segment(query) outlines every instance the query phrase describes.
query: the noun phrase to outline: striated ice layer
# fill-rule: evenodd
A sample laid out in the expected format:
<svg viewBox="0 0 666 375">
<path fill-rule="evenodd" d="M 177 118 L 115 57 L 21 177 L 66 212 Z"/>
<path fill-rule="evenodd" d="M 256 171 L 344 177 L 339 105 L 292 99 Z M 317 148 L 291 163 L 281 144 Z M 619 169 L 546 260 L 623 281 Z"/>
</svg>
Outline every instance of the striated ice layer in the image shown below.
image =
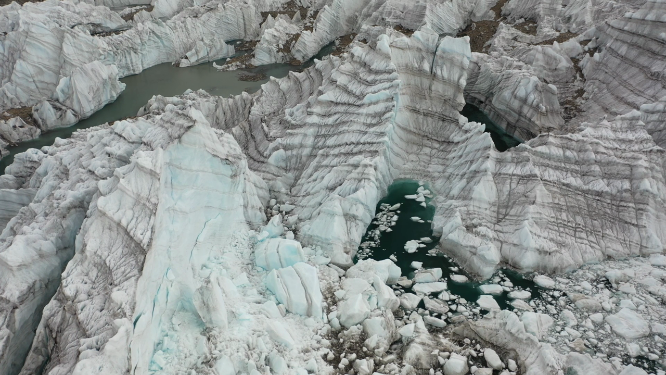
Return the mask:
<svg viewBox="0 0 666 375">
<path fill-rule="evenodd" d="M 663 148 L 666 147 L 666 123 L 666 97 L 664 97 L 654 103 L 645 104 L 640 107 L 641 116 L 641 120 L 645 125 L 646 130 L 652 137 L 657 145 Z"/>
<path fill-rule="evenodd" d="M 533 69 L 519 61 L 508 57 L 496 57 L 479 53 L 473 53 L 465 94 L 467 101 L 478 106 L 496 123 L 501 126 L 510 134 L 524 141 L 533 138 L 539 134 L 558 130 L 563 127 L 564 121 L 560 113 L 557 87 L 544 82 L 539 78 L 547 78 L 538 75 Z M 537 58 L 528 58 L 534 66 Z M 553 59 L 546 57 L 544 59 Z"/>
<path fill-rule="evenodd" d="M 664 171 L 662 165 L 663 149 L 658 148 L 640 121 L 640 113 L 634 112 L 610 121 L 585 124 L 585 130 L 568 135 L 542 135 L 503 154 L 491 153 L 475 162 L 470 170 L 452 178 L 459 181 L 470 181 L 470 174 L 478 176 L 478 182 L 457 187 L 450 192 L 460 196 L 469 188 L 472 200 L 461 206 L 443 197 L 434 221 L 435 228 L 443 227 L 441 242 L 454 253 L 457 260 L 479 274 L 489 276 L 492 272 L 492 263 L 505 262 L 518 269 L 557 272 L 575 268 L 584 263 L 602 260 L 607 257 L 617 258 L 663 252 L 666 219 L 664 208 Z M 617 209 L 619 201 L 623 209 Z"/>
<path fill-rule="evenodd" d="M 318 14 L 313 31 L 304 31 L 293 48 L 294 57 L 301 61 L 305 61 L 316 54 L 320 49 L 340 36 L 358 32 L 363 25 L 395 26 L 399 25 L 407 29 L 416 30 L 424 25 L 439 34 L 453 34 L 465 27 L 469 20 L 479 20 L 483 18 L 494 4 L 494 0 L 476 0 L 472 1 L 456 0 L 449 2 L 443 2 L 430 0 L 413 2 L 407 2 L 396 0 L 335 0 L 330 4 L 325 5 Z"/>
<path fill-rule="evenodd" d="M 635 109 L 639 109 L 641 105 L 656 102 L 666 95 L 666 84 L 663 78 L 663 73 L 666 68 L 666 46 L 663 40 L 666 9 L 666 0 L 649 0 L 636 11 L 627 13 L 621 18 L 611 20 L 596 27 L 592 43 L 599 48 L 594 55 L 585 59 L 583 70 L 586 80 L 585 90 L 590 99 L 586 103 L 586 112 L 585 120 L 598 118 L 607 114 L 620 115 Z"/>
<path fill-rule="evenodd" d="M 587 123 L 577 132 L 566 135 L 540 135 L 525 145 L 499 154 L 480 124 L 470 123 L 459 115 L 475 56 L 464 39 L 441 38 L 428 31 L 417 31 L 411 39 L 389 30 L 367 44 L 355 42 L 344 60 L 333 57 L 305 71 L 265 85 L 242 122 L 232 132 L 252 159 L 249 166 L 264 178 L 277 196 L 297 203 L 292 215 L 297 216 L 298 238 L 305 246 L 321 247 L 336 265 L 348 266 L 378 200 L 393 179 L 404 178 L 429 181 L 438 197 L 433 228 L 442 236 L 441 247 L 474 274 L 487 278 L 502 263 L 521 269 L 557 272 L 609 257 L 623 257 L 663 251 L 664 215 L 664 179 L 661 161 L 662 150 L 656 146 L 635 113 L 609 121 Z M 509 82 L 527 83 L 502 93 L 503 106 L 497 106 L 499 114 L 519 117 L 507 107 L 521 111 L 530 138 L 541 132 L 558 129 L 553 124 L 539 128 L 534 124 L 562 123 L 558 112 L 539 112 L 540 105 L 525 105 L 545 96 L 557 104 L 553 91 L 521 63 L 507 57 L 499 60 L 522 68 L 502 74 Z M 237 120 L 247 103 L 226 111 L 224 118 L 217 109 L 211 122 L 226 128 L 231 115 Z M 158 98 L 147 106 L 157 111 L 169 102 Z M 199 95 L 191 95 L 188 100 L 193 105 L 212 109 L 211 104 L 197 104 Z M 616 202 L 623 202 L 621 211 L 616 210 Z M 641 166 L 639 174 L 632 165 Z"/>
</svg>

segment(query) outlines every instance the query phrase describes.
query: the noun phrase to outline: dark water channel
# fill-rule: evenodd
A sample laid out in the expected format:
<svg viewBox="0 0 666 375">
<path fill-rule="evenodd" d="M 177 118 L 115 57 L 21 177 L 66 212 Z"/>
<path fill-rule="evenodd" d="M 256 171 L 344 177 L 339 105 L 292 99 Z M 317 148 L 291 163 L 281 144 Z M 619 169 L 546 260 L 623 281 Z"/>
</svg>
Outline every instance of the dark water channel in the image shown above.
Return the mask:
<svg viewBox="0 0 666 375">
<path fill-rule="evenodd" d="M 485 132 L 489 133 L 494 143 L 497 150 L 501 152 L 505 151 L 510 148 L 514 147 L 523 142 L 523 141 L 509 134 L 502 128 L 496 124 L 483 112 L 477 107 L 471 104 L 466 104 L 460 113 L 471 121 L 481 123 L 485 125 Z"/>
</svg>

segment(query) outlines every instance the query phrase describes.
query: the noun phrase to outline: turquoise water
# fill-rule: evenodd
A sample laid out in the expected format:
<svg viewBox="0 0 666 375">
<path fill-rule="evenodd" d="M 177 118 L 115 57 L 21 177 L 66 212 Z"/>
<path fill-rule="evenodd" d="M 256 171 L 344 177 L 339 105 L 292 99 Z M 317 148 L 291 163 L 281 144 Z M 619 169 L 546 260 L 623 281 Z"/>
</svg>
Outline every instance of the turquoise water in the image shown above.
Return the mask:
<svg viewBox="0 0 666 375">
<path fill-rule="evenodd" d="M 492 283 L 492 278 L 488 281 L 482 283 L 475 281 L 468 275 L 449 257 L 439 252 L 431 254 L 428 252 L 438 246 L 439 238 L 433 235 L 431 223 L 435 213 L 435 207 L 430 204 L 432 198 L 425 198 L 426 208 L 413 199 L 406 199 L 405 195 L 415 195 L 420 185 L 418 181 L 408 180 L 397 180 L 388 189 L 388 194 L 377 204 L 376 213 L 380 213 L 388 207 L 400 203 L 398 218 L 391 232 L 383 232 L 377 241 L 375 239 L 376 231 L 381 224 L 374 220 L 369 226 L 363 239 L 355 260 L 367 258 L 378 260 L 389 259 L 393 254 L 397 259 L 394 263 L 401 268 L 403 276 L 413 277 L 415 269 L 410 266 L 413 261 L 422 262 L 422 268 L 442 268 L 444 280 L 447 280 L 448 292 L 463 297 L 468 301 L 475 302 L 482 294 L 479 285 Z M 530 291 L 533 298 L 540 298 L 541 289 L 521 274 L 507 269 L 502 269 L 497 272 L 496 276 L 505 276 L 516 287 Z M 408 253 L 404 248 L 407 241 L 423 239 L 428 238 L 433 241 L 425 244 L 414 253 Z M 502 309 L 513 310 L 506 292 L 501 295 L 494 297 Z M 470 281 L 465 283 L 456 283 L 449 278 L 453 274 L 461 274 L 469 277 Z M 422 219 L 423 223 L 413 221 L 410 217 L 418 217 Z M 428 186 L 424 184 L 424 188 L 429 190 Z"/>
<path fill-rule="evenodd" d="M 483 131 L 490 133 L 492 139 L 498 151 L 502 152 L 508 149 L 516 146 L 522 142 L 521 140 L 509 134 L 502 128 L 496 124 L 484 113 L 477 107 L 470 104 L 466 104 L 460 113 L 471 121 L 481 123 L 485 125 L 485 130 Z"/>
<path fill-rule="evenodd" d="M 14 155 L 25 151 L 31 148 L 39 148 L 53 144 L 56 138 L 68 138 L 77 130 L 91 127 L 133 116 L 155 95 L 170 96 L 180 95 L 188 89 L 195 90 L 202 89 L 213 95 L 224 96 L 230 96 L 239 94 L 244 91 L 252 93 L 258 90 L 262 84 L 268 82 L 270 76 L 280 78 L 287 76 L 290 71 L 301 70 L 313 64 L 315 58 L 320 59 L 331 52 L 333 48 L 332 44 L 323 48 L 314 58 L 300 66 L 295 66 L 287 64 L 273 64 L 246 70 L 224 72 L 216 70 L 211 63 L 207 63 L 185 68 L 180 68 L 168 63 L 161 64 L 147 69 L 139 74 L 126 77 L 120 80 L 127 85 L 125 89 L 114 102 L 107 105 L 90 117 L 81 121 L 70 127 L 55 129 L 44 133 L 36 139 L 20 143 L 16 146 L 8 148 L 10 154 L 0 160 L 0 175 L 4 174 L 5 168 L 13 162 Z M 267 78 L 255 82 L 241 81 L 238 73 L 264 74 Z M 215 61 L 218 65 L 223 64 L 226 59 Z"/>
</svg>

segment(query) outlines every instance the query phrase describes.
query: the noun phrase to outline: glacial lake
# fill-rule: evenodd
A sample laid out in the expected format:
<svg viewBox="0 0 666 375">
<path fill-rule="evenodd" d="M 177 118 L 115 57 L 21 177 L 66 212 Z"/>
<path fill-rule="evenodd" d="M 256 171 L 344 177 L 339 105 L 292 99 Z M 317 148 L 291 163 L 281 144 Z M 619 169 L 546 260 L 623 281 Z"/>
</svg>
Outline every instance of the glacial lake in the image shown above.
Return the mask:
<svg viewBox="0 0 666 375">
<path fill-rule="evenodd" d="M 291 71 L 301 70 L 310 66 L 314 63 L 314 59 L 319 59 L 333 51 L 333 43 L 322 49 L 313 59 L 299 66 L 295 66 L 288 64 L 275 64 L 235 71 L 218 71 L 211 62 L 184 68 L 180 68 L 169 63 L 165 63 L 151 67 L 136 75 L 128 76 L 119 80 L 126 84 L 126 88 L 115 101 L 107 105 L 87 119 L 82 120 L 70 127 L 55 129 L 44 133 L 39 137 L 33 140 L 23 142 L 13 147 L 7 147 L 10 153 L 0 160 L 0 175 L 4 173 L 6 167 L 12 163 L 15 155 L 29 149 L 52 145 L 57 137 L 62 138 L 69 138 L 75 131 L 134 116 L 154 95 L 173 96 L 182 94 L 189 89 L 196 91 L 202 89 L 213 95 L 226 97 L 240 94 L 244 91 L 251 93 L 258 91 L 263 83 L 269 82 L 269 77 L 283 78 Z M 239 73 L 262 75 L 266 78 L 256 81 L 241 81 Z M 217 65 L 222 65 L 226 59 L 216 61 Z"/>
<path fill-rule="evenodd" d="M 381 212 L 384 204 L 391 206 L 400 203 L 398 218 L 391 232 L 382 232 L 379 241 L 374 241 L 372 234 L 380 225 L 374 222 L 369 225 L 354 262 L 364 258 L 379 260 L 389 259 L 392 255 L 397 258 L 396 265 L 400 267 L 403 275 L 412 278 L 415 270 L 410 264 L 415 261 L 422 262 L 422 269 L 435 268 L 441 268 L 443 272 L 443 280 L 447 281 L 448 292 L 462 297 L 471 302 L 475 302 L 483 294 L 478 287 L 483 284 L 493 284 L 492 279 L 482 283 L 475 281 L 468 275 L 449 257 L 441 253 L 429 254 L 429 250 L 436 248 L 439 241 L 439 237 L 434 236 L 431 222 L 435 213 L 435 207 L 430 204 L 432 198 L 425 197 L 426 208 L 415 200 L 405 198 L 406 195 L 415 195 L 420 185 L 418 181 L 410 180 L 396 180 L 388 189 L 387 195 L 377 203 L 376 213 Z M 541 289 L 532 281 L 525 278 L 517 272 L 502 268 L 499 272 L 511 281 L 514 287 L 530 291 L 533 298 L 539 298 Z M 418 240 L 423 238 L 431 238 L 431 243 L 425 243 L 415 253 L 408 253 L 404 248 L 406 243 L 411 240 Z M 502 309 L 514 310 L 505 291 L 500 295 L 494 297 Z M 450 277 L 454 274 L 469 276 L 470 281 L 463 283 L 453 282 Z M 412 217 L 419 217 L 424 222 L 412 221 Z M 424 184 L 425 189 L 430 190 L 428 186 Z M 373 244 L 368 247 L 366 242 Z"/>
<path fill-rule="evenodd" d="M 460 113 L 471 121 L 481 123 L 485 125 L 485 129 L 484 131 L 489 133 L 497 150 L 503 152 L 510 148 L 514 147 L 523 142 L 523 141 L 509 134 L 501 127 L 495 123 L 482 111 L 477 107 L 471 104 L 466 104 Z"/>
</svg>

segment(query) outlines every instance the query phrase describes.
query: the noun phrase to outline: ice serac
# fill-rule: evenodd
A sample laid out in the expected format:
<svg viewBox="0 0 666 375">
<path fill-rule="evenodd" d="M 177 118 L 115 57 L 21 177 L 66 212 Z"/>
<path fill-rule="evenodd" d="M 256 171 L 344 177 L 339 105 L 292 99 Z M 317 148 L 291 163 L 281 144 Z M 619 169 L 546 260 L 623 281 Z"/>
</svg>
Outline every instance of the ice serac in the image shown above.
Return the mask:
<svg viewBox="0 0 666 375">
<path fill-rule="evenodd" d="M 544 83 L 529 66 L 513 58 L 504 56 L 499 57 L 478 53 L 473 53 L 465 93 L 466 100 L 482 109 L 494 122 L 519 139 L 526 140 L 533 138 L 539 134 L 558 130 L 565 124 L 560 112 L 557 87 Z"/>
<path fill-rule="evenodd" d="M 116 99 L 125 88 L 125 84 L 118 81 L 118 71 L 115 65 L 107 66 L 98 61 L 94 61 L 74 70 L 71 76 L 61 78 L 53 98 L 41 102 L 33 107 L 33 117 L 39 126 L 44 130 L 62 127 L 70 126 L 85 118 L 89 117 L 95 112 Z"/>
<path fill-rule="evenodd" d="M 407 2 L 396 0 L 381 0 L 377 1 L 367 0 L 334 0 L 331 4 L 327 4 L 319 13 L 312 31 L 304 30 L 293 48 L 293 56 L 300 61 L 306 61 L 317 53 L 320 49 L 340 36 L 359 32 L 363 25 L 401 26 L 407 29 L 416 30 L 423 26 L 440 34 L 452 35 L 467 25 L 470 20 L 479 20 L 483 18 L 494 4 L 494 0 L 476 0 L 472 1 L 456 0 L 449 2 L 443 2 L 431 0 L 412 2 Z"/>
<path fill-rule="evenodd" d="M 475 59 L 465 38 L 440 37 L 425 27 L 410 37 L 386 28 L 364 26 L 344 59 L 333 57 L 304 72 L 265 85 L 250 110 L 249 120 L 231 131 L 253 157 L 251 165 L 282 198 L 296 203 L 298 238 L 304 245 L 323 249 L 334 264 L 349 267 L 360 238 L 371 219 L 376 202 L 393 179 L 404 178 L 429 181 L 436 196 L 433 202 L 437 208 L 432 228 L 441 236 L 441 248 L 474 274 L 488 278 L 501 263 L 520 269 L 555 273 L 608 257 L 622 257 L 663 252 L 664 214 L 664 181 L 661 149 L 656 146 L 634 112 L 611 120 L 589 122 L 572 134 L 542 134 L 526 144 L 499 154 L 481 125 L 459 116 Z M 518 85 L 502 94 L 510 96 L 497 111 L 523 120 L 525 134 L 534 135 L 557 127 L 562 122 L 554 89 L 537 78 L 532 68 L 513 58 L 505 58 L 507 64 L 521 68 L 505 77 Z M 620 200 L 627 208 L 619 212 L 612 207 Z M 552 113 L 541 107 L 553 99 Z M 487 63 L 496 67 L 502 65 L 493 59 Z"/>
<path fill-rule="evenodd" d="M 146 373 L 151 369 L 163 369 L 167 366 L 179 368 L 192 368 L 201 354 L 194 343 L 205 338 L 197 321 L 201 319 L 212 332 L 229 328 L 225 324 L 227 311 L 222 301 L 232 298 L 233 288 L 223 264 L 232 260 L 236 252 L 248 251 L 242 247 L 242 233 L 247 234 L 248 228 L 243 202 L 246 197 L 259 199 L 251 183 L 245 176 L 251 173 L 247 169 L 245 160 L 236 143 L 229 134 L 217 135 L 199 112 L 195 123 L 178 141 L 166 147 L 158 164 L 161 170 L 156 196 L 158 200 L 153 227 L 154 234 L 143 265 L 143 271 L 136 283 L 135 295 L 129 294 L 136 302 L 132 317 L 134 328 L 131 349 L 131 365 L 136 373 Z M 183 321 L 178 328 L 183 333 L 174 337 L 174 318 Z M 210 262 L 221 262 L 221 267 L 214 271 Z M 207 264 L 210 271 L 202 274 L 200 270 Z M 207 294 L 217 295 L 215 299 L 204 299 Z M 171 344 L 179 348 L 178 353 L 172 352 Z M 222 318 L 213 319 L 218 313 Z M 170 344 L 165 343 L 165 338 L 169 338 Z M 221 305 L 222 311 L 214 310 Z M 211 326 L 216 322 L 222 326 Z M 214 301 L 216 306 L 208 307 Z"/>
<path fill-rule="evenodd" d="M 312 316 L 320 319 L 322 315 L 322 296 L 319 285 L 317 273 L 317 269 L 303 262 L 291 266 L 271 271 L 268 275 L 265 282 L 268 289 L 275 294 L 279 302 L 285 305 L 287 309 L 291 312 L 306 316 Z"/>
<path fill-rule="evenodd" d="M 291 266 L 299 262 L 305 261 L 305 259 L 301 245 L 298 241 L 280 238 L 272 238 L 260 242 L 257 246 L 255 252 L 255 257 L 257 266 L 269 270 L 277 269 Z"/>
<path fill-rule="evenodd" d="M 293 44 L 295 43 L 303 28 L 302 22 L 290 19 L 284 15 L 279 15 L 276 20 L 269 14 L 267 19 L 262 26 L 264 30 L 258 43 L 254 51 L 254 58 L 250 61 L 254 65 L 265 65 L 273 63 L 282 63 L 291 61 L 294 58 L 290 52 Z M 298 17 L 300 17 L 300 13 L 297 13 Z"/>
<path fill-rule="evenodd" d="M 18 155 L 1 180 L 23 187 L 36 189 L 36 194 L 30 205 L 25 207 L 9 222 L 2 235 L 3 247 L 2 256 L 12 262 L 3 264 L 14 267 L 2 272 L 8 281 L 3 286 L 3 297 L 14 301 L 16 309 L 3 309 L 2 314 L 23 316 L 20 326 L 4 326 L 0 329 L 7 340 L 2 352 L 3 373 L 17 374 L 30 344 L 21 341 L 29 338 L 19 336 L 16 332 L 32 333 L 39 322 L 43 307 L 57 291 L 65 263 L 74 255 L 75 246 L 79 251 L 87 246 L 81 235 L 76 243 L 75 238 L 90 205 L 99 195 L 98 181 L 108 178 L 113 183 L 115 170 L 127 164 L 132 153 L 141 146 L 142 138 L 150 124 L 144 121 L 137 121 L 133 123 L 121 122 L 114 126 L 82 131 L 67 140 L 59 140 L 45 152 L 34 150 Z M 76 314 L 72 315 L 61 308 L 68 293 L 101 296 L 92 289 L 80 288 L 79 279 L 93 280 L 105 287 L 110 287 L 108 274 L 102 277 L 98 270 L 108 270 L 105 265 L 110 258 L 100 246 L 116 247 L 118 262 L 125 265 L 122 272 L 125 277 L 138 270 L 129 270 L 137 264 L 131 259 L 136 250 L 131 247 L 132 242 L 109 231 L 108 223 L 104 223 L 88 242 L 101 253 L 99 257 L 85 258 L 92 263 L 80 269 L 71 266 L 62 278 L 64 285 L 45 309 L 42 321 L 51 325 L 41 324 L 29 359 L 26 363 L 30 373 L 45 364 L 50 356 L 44 346 L 50 341 L 62 355 L 61 359 L 53 361 L 53 367 L 64 366 L 68 369 L 79 354 L 76 348 L 60 352 L 59 344 L 77 340 L 81 325 L 72 323 L 79 319 Z M 101 324 L 89 330 L 108 331 L 115 316 L 103 315 L 103 307 L 113 299 L 109 297 L 82 300 L 81 319 L 92 324 Z M 128 220 L 126 226 L 138 225 L 127 232 L 143 233 L 146 229 L 139 222 Z M 137 213 L 148 203 L 136 198 L 129 207 Z M 63 334 L 56 340 L 48 341 L 57 331 L 61 326 Z M 29 231 L 30 223 L 35 221 L 44 223 Z M 12 285 L 9 280 L 22 281 L 23 287 Z M 21 298 L 17 300 L 11 293 L 20 293 Z M 68 281 L 67 272 L 75 274 Z M 90 215 L 98 210 L 94 204 Z M 101 190 L 110 185 L 102 183 Z M 153 136 L 158 135 L 160 131 L 153 131 Z M 80 258 L 75 264 L 82 263 Z"/>
</svg>

